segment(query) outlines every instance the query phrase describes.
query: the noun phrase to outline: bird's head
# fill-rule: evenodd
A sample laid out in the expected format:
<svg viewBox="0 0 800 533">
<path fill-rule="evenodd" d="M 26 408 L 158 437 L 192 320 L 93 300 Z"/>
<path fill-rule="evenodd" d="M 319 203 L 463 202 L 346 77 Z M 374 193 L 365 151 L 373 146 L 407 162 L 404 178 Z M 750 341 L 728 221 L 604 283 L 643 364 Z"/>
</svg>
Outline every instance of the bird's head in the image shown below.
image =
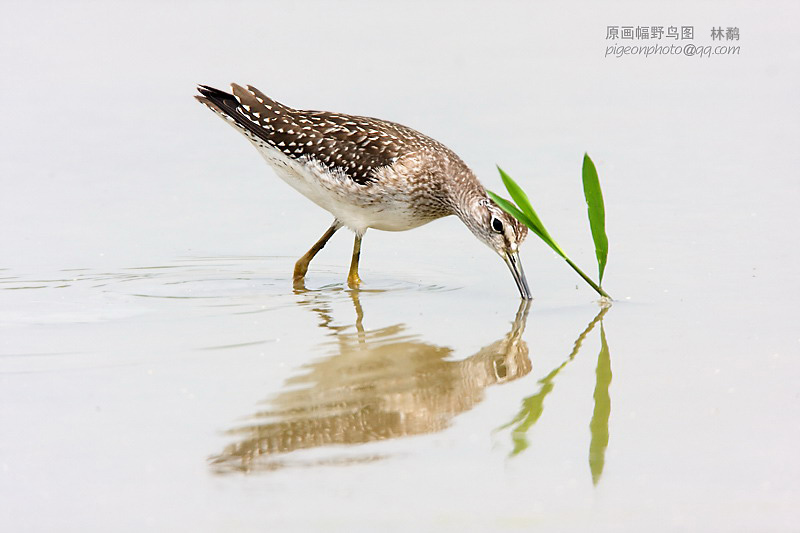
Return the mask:
<svg viewBox="0 0 800 533">
<path fill-rule="evenodd" d="M 526 226 L 500 208 L 497 204 L 487 197 L 483 197 L 471 202 L 466 213 L 461 213 L 461 218 L 477 238 L 497 253 L 505 262 L 509 268 L 516 283 L 522 298 L 528 300 L 532 298 L 519 256 L 519 247 L 526 237 L 528 230 Z"/>
</svg>

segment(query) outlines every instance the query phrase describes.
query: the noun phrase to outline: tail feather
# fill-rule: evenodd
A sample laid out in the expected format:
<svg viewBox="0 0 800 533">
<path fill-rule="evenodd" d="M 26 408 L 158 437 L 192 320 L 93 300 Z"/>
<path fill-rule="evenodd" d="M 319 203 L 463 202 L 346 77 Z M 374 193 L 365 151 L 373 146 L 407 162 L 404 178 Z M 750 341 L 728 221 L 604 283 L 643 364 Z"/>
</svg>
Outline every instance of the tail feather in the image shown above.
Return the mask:
<svg viewBox="0 0 800 533">
<path fill-rule="evenodd" d="M 276 124 L 280 127 L 286 125 L 289 129 L 295 123 L 292 115 L 294 110 L 268 97 L 253 87 L 248 85 L 246 89 L 234 83 L 231 84 L 232 94 L 206 85 L 199 85 L 198 90 L 202 96 L 195 96 L 196 99 L 239 128 L 269 142 L 274 140 Z"/>
<path fill-rule="evenodd" d="M 197 96 L 194 98 L 205 104 L 212 104 L 218 110 L 231 117 L 235 117 L 236 108 L 239 106 L 239 103 L 233 95 L 212 87 L 204 85 L 199 85 L 198 90 L 203 97 Z"/>
<path fill-rule="evenodd" d="M 246 89 L 233 82 L 231 85 L 233 96 L 239 103 L 243 107 L 245 112 L 250 114 L 259 113 L 259 116 L 273 116 L 276 118 L 282 113 L 286 114 L 290 113 L 292 109 L 270 98 L 252 86 L 248 85 Z"/>
</svg>

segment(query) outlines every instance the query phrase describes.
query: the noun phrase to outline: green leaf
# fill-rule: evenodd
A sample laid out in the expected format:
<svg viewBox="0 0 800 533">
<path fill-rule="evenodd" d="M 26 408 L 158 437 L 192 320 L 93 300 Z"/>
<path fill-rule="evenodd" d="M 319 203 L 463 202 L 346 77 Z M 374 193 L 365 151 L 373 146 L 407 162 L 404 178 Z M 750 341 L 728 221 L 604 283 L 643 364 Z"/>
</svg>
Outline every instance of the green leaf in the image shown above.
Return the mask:
<svg viewBox="0 0 800 533">
<path fill-rule="evenodd" d="M 530 219 L 539 226 L 542 226 L 541 222 L 532 207 L 526 194 L 512 178 L 501 168 L 497 166 L 499 172 L 502 180 L 513 200 L 528 217 Z"/>
<path fill-rule="evenodd" d="M 501 177 L 505 185 L 516 205 L 489 191 L 487 193 L 502 209 L 516 218 L 524 224 L 561 257 L 600 295 L 609 298 L 610 297 L 600 286 L 596 284 L 573 262 L 569 259 L 565 253 L 549 234 L 530 203 L 529 199 L 516 182 L 498 166 Z"/>
<path fill-rule="evenodd" d="M 605 226 L 605 213 L 603 197 L 596 168 L 590 157 L 585 153 L 583 162 L 582 175 L 583 186 L 588 210 L 588 215 L 596 252 L 599 274 L 599 283 L 601 287 L 608 254 L 608 241 Z"/>
<path fill-rule="evenodd" d="M 505 211 L 527 226 L 540 237 L 544 239 L 539 231 L 525 214 L 520 211 L 513 203 L 497 195 L 491 191 L 487 190 L 487 195 Z"/>
<path fill-rule="evenodd" d="M 532 206 L 527 196 L 524 192 L 514 180 L 498 166 L 498 170 L 505 185 L 511 197 L 520 209 L 527 217 L 527 221 L 521 220 L 524 223 L 531 229 L 562 258 L 566 258 L 566 254 L 549 234 Z M 512 216 L 516 216 L 512 212 Z"/>
</svg>

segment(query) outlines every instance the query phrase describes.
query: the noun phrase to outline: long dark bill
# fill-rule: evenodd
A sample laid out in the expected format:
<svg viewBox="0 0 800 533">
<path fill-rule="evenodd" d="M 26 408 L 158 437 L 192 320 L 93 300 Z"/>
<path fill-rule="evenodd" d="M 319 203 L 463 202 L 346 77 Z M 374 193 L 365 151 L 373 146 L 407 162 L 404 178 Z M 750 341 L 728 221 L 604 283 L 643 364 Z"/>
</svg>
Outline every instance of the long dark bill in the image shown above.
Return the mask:
<svg viewBox="0 0 800 533">
<path fill-rule="evenodd" d="M 527 283 L 523 268 L 519 256 L 519 252 L 507 252 L 504 258 L 510 270 L 519 290 L 522 300 L 532 300 L 532 295 Z"/>
</svg>

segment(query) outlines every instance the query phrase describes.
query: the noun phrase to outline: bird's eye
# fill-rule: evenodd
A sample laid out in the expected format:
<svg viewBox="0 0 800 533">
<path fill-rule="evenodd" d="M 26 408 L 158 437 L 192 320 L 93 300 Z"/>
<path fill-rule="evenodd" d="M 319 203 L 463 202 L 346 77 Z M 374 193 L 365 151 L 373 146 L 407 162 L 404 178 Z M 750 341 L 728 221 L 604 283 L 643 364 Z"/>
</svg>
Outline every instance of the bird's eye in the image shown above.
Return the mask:
<svg viewBox="0 0 800 533">
<path fill-rule="evenodd" d="M 503 224 L 501 220 L 495 217 L 493 217 L 491 221 L 491 226 L 494 231 L 498 233 L 503 233 Z"/>
<path fill-rule="evenodd" d="M 502 356 L 492 361 L 494 372 L 498 380 L 504 380 L 508 375 L 508 369 L 505 363 L 505 360 Z"/>
</svg>

